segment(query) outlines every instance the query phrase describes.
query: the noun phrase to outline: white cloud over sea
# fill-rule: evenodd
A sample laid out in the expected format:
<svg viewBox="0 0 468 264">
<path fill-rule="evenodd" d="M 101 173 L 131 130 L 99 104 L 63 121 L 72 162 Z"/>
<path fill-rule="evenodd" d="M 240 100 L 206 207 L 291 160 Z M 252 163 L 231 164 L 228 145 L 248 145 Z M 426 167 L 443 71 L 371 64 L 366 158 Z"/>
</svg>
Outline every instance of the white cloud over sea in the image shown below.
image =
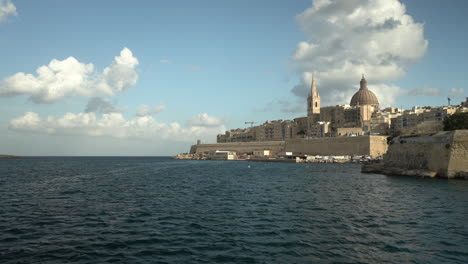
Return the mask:
<svg viewBox="0 0 468 264">
<path fill-rule="evenodd" d="M 314 71 L 323 105 L 349 103 L 350 98 L 359 86 L 359 81 L 363 72 L 366 76 L 370 89 L 376 93 L 382 105 L 385 106 L 394 104 L 397 96 L 408 93 L 392 83 L 405 75 L 407 67 L 421 59 L 427 51 L 428 42 L 424 37 L 424 25 L 416 22 L 406 12 L 405 6 L 399 0 L 314 0 L 312 6 L 297 16 L 297 20 L 307 39 L 299 43 L 291 59 L 291 65 L 300 77 L 300 83 L 293 87 L 291 91 L 296 95 L 303 98 L 308 95 L 312 73 Z"/>
<path fill-rule="evenodd" d="M 0 84 L 0 96 L 7 97 L 25 95 L 34 103 L 51 103 L 59 101 L 69 96 L 91 97 L 88 102 L 83 112 L 75 113 L 70 112 L 58 117 L 51 115 L 43 117 L 37 112 L 30 111 L 19 117 L 10 120 L 8 124 L 8 130 L 30 134 L 40 134 L 64 136 L 127 139 L 134 139 L 152 142 L 161 141 L 184 142 L 194 142 L 198 139 L 212 141 L 218 133 L 225 133 L 224 119 L 202 113 L 188 119 L 185 126 L 178 122 L 161 122 L 153 117 L 167 108 L 164 104 L 148 105 L 139 105 L 133 117 L 128 118 L 124 115 L 128 107 L 120 107 L 105 97 L 113 96 L 135 85 L 138 79 L 138 74 L 135 68 L 139 62 L 130 49 L 124 48 L 111 64 L 100 73 L 96 72 L 94 65 L 80 62 L 73 57 L 69 57 L 63 60 L 54 59 L 47 65 L 42 66 L 37 69 L 36 74 L 17 73 L 4 79 Z"/>
<path fill-rule="evenodd" d="M 136 115 L 141 117 L 146 116 L 151 116 L 157 114 L 166 109 L 166 107 L 164 104 L 160 104 L 152 106 L 145 105 L 143 104 L 138 107 Z"/>
<path fill-rule="evenodd" d="M 227 128 L 220 122 L 214 122 L 221 119 L 207 115 L 206 113 L 196 116 L 193 120 L 199 120 L 201 115 L 204 122 L 195 123 L 191 122 L 190 126 L 183 126 L 177 122 L 168 123 L 160 122 L 150 115 L 138 116 L 128 119 L 121 113 L 107 113 L 100 116 L 93 112 L 87 112 L 75 114 L 70 112 L 58 118 L 51 116 L 41 118 L 38 113 L 32 112 L 28 112 L 23 115 L 10 121 L 9 126 L 10 130 L 28 133 L 75 136 L 109 137 L 125 139 L 134 139 L 155 141 L 162 140 L 167 140 L 189 142 L 195 142 L 196 139 L 211 140 L 219 133 L 223 133 Z"/>
<path fill-rule="evenodd" d="M 216 127 L 220 126 L 226 121 L 222 118 L 214 117 L 215 116 L 210 116 L 206 113 L 203 113 L 196 116 L 192 117 L 189 123 L 190 126 L 209 127 Z"/>
<path fill-rule="evenodd" d="M 24 95 L 28 96 L 31 101 L 35 103 L 53 103 L 67 96 L 82 96 L 86 97 L 103 96 L 111 96 L 121 92 L 135 85 L 138 79 L 138 74 L 135 68 L 138 64 L 138 60 L 129 48 L 123 48 L 119 55 L 115 57 L 111 65 L 107 67 L 98 75 L 95 71 L 95 66 L 91 63 L 82 63 L 73 57 L 69 57 L 63 60 L 53 59 L 49 64 L 38 67 L 35 74 L 19 72 L 0 81 L 0 96 L 5 97 Z"/>
</svg>

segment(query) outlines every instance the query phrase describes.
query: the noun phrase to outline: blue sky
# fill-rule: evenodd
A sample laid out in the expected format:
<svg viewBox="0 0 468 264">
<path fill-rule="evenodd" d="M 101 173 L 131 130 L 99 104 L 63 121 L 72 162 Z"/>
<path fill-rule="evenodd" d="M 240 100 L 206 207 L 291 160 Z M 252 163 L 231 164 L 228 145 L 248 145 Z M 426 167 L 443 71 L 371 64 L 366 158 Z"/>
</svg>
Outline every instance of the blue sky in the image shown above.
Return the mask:
<svg viewBox="0 0 468 264">
<path fill-rule="evenodd" d="M 406 0 L 378 1 L 352 0 L 325 9 L 310 10 L 324 1 L 52 1 L 2 0 L 2 5 L 14 5 L 15 11 L 0 13 L 0 136 L 0 153 L 24 155 L 170 155 L 187 150 L 194 140 L 215 141 L 216 132 L 244 126 L 244 121 L 262 122 L 275 119 L 291 119 L 305 114 L 304 110 L 309 73 L 315 72 L 324 104 L 346 104 L 359 81 L 361 72 L 365 71 L 369 83 L 375 87 L 382 103 L 407 108 L 416 105 L 444 105 L 448 95 L 458 104 L 468 95 L 465 79 L 468 37 L 464 30 L 468 25 L 468 2 L 462 0 L 440 1 Z M 372 58 L 365 54 L 360 57 L 362 50 L 345 45 L 346 54 L 326 47 L 326 39 L 336 30 L 323 33 L 318 20 L 332 12 L 335 17 L 361 6 L 371 19 L 373 10 L 388 10 L 388 4 L 405 4 L 404 14 L 413 20 L 402 23 L 410 29 L 416 29 L 414 38 L 395 29 L 388 38 L 409 38 L 403 52 L 390 53 L 389 65 L 397 65 L 392 69 L 377 70 Z M 94 80 L 85 90 L 74 90 L 50 100 L 42 97 L 43 92 L 27 90 L 18 78 L 5 84 L 8 78 L 20 72 L 38 77 L 36 70 L 54 60 L 63 61 L 72 56 L 81 65 L 92 64 L 93 70 L 84 77 Z M 342 37 L 341 42 L 357 44 L 380 37 L 371 31 Z M 114 110 L 86 112 L 86 105 L 95 97 Z M 316 43 L 321 48 L 316 50 L 306 49 L 304 56 L 300 56 L 300 42 Z M 340 68 L 343 61 L 360 61 L 355 70 Z M 323 64 L 317 57 L 331 58 L 330 53 L 342 58 L 331 64 Z M 94 90 L 104 77 L 109 88 L 105 92 Z M 388 54 L 381 50 L 392 49 L 376 40 L 378 54 Z M 111 87 L 116 79 L 128 82 L 122 89 Z M 104 76 L 103 70 L 117 65 L 113 75 Z M 118 64 L 117 56 L 139 62 Z M 120 55 L 125 47 L 132 53 Z M 101 130 L 102 124 L 110 124 L 107 130 Z M 51 89 L 46 82 L 40 89 Z M 103 115 L 112 115 L 103 121 Z M 54 89 L 62 89 L 59 83 Z M 132 128 L 120 131 L 120 127 Z"/>
</svg>

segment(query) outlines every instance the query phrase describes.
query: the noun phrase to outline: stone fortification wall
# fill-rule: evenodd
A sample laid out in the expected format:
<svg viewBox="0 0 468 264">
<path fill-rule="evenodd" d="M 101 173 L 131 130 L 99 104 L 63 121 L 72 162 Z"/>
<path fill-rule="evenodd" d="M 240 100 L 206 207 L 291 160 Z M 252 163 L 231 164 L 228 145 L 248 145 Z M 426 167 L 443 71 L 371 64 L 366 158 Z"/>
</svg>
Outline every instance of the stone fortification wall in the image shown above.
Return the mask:
<svg viewBox="0 0 468 264">
<path fill-rule="evenodd" d="M 272 152 L 280 152 L 284 151 L 284 147 L 285 141 L 267 141 L 265 142 L 237 142 L 227 143 L 207 144 L 203 144 L 193 145 L 191 148 L 190 153 L 205 153 L 212 152 L 218 150 L 234 151 L 240 153 L 254 152 L 255 151 L 269 150 Z"/>
<path fill-rule="evenodd" d="M 400 131 L 402 136 L 413 135 L 414 135 L 434 134 L 440 131 L 443 131 L 443 122 L 441 121 L 424 121 L 414 126 L 406 127 L 401 129 Z"/>
<path fill-rule="evenodd" d="M 395 174 L 411 174 L 410 171 L 421 171 L 432 172 L 434 176 L 451 178 L 468 176 L 468 130 L 460 130 L 456 131 L 440 132 L 434 135 L 407 137 L 398 137 L 392 140 L 387 153 L 384 157 L 383 164 L 383 170 L 392 173 L 392 171 L 402 171 L 401 173 L 397 172 Z"/>
<path fill-rule="evenodd" d="M 468 130 L 455 130 L 454 133 L 453 140 L 450 147 L 450 157 L 447 172 L 447 174 L 450 178 L 451 176 L 468 178 Z"/>
<path fill-rule="evenodd" d="M 360 136 L 356 137 L 336 137 L 324 138 L 302 139 L 292 139 L 284 141 L 252 142 L 236 142 L 228 143 L 206 144 L 193 145 L 189 153 L 206 153 L 221 150 L 234 151 L 239 153 L 254 152 L 254 151 L 269 150 L 273 153 L 285 151 L 300 155 L 350 155 L 369 155 L 373 157 L 378 157 L 383 155 L 387 150 L 387 145 L 386 136 Z"/>
<path fill-rule="evenodd" d="M 355 137 L 334 137 L 324 138 L 302 139 L 293 139 L 286 141 L 285 150 L 299 154 L 318 155 L 369 155 L 373 157 L 378 157 L 383 155 L 387 150 L 386 136 L 357 136 Z"/>
</svg>

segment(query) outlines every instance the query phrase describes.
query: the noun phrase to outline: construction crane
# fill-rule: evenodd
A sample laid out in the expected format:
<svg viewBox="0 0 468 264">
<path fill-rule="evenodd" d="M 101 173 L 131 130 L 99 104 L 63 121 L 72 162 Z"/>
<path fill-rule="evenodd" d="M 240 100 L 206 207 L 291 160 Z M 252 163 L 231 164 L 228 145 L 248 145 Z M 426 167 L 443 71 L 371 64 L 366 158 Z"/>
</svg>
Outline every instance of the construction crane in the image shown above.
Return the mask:
<svg viewBox="0 0 468 264">
<path fill-rule="evenodd" d="M 250 124 L 251 128 L 255 122 L 256 123 L 258 122 L 251 121 L 246 121 L 245 124 Z"/>
</svg>

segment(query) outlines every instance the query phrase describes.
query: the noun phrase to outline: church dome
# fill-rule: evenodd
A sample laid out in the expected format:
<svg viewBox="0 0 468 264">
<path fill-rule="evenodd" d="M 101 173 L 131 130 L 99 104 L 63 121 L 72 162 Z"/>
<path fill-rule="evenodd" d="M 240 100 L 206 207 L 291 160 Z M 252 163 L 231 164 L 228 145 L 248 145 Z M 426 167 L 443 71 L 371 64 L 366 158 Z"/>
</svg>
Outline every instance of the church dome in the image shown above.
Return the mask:
<svg viewBox="0 0 468 264">
<path fill-rule="evenodd" d="M 359 91 L 354 94 L 351 100 L 350 104 L 351 106 L 366 105 L 373 105 L 378 106 L 379 104 L 378 100 L 375 94 L 367 88 L 367 82 L 363 75 L 363 77 L 360 82 L 360 87 Z"/>
</svg>

